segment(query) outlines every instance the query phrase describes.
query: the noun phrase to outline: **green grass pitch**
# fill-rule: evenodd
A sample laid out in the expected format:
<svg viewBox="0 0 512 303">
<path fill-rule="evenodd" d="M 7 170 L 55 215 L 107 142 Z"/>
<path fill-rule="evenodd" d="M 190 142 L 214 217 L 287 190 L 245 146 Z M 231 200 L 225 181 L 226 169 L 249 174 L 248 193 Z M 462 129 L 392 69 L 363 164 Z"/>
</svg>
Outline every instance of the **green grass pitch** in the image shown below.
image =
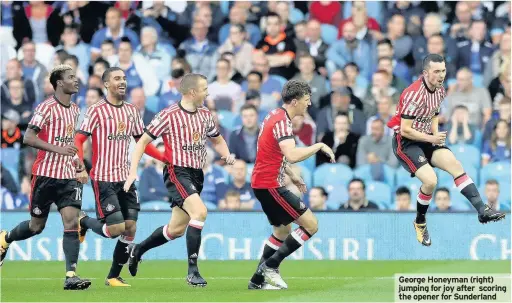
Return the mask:
<svg viewBox="0 0 512 303">
<path fill-rule="evenodd" d="M 64 262 L 25 261 L 6 262 L 1 269 L 1 290 L 0 301 L 5 302 L 19 301 L 26 302 L 179 302 L 231 301 L 238 302 L 270 301 L 299 302 L 309 301 L 366 302 L 378 301 L 393 302 L 394 279 L 393 274 L 398 273 L 510 273 L 510 261 L 285 261 L 281 267 L 282 276 L 288 284 L 289 290 L 275 291 L 247 291 L 247 283 L 256 266 L 256 261 L 200 261 L 201 274 L 209 281 L 207 288 L 192 288 L 185 283 L 186 261 L 146 261 L 140 264 L 138 277 L 131 277 L 125 267 L 121 276 L 133 286 L 129 288 L 109 288 L 103 284 L 110 265 L 109 261 L 92 261 L 79 263 L 79 274 L 83 277 L 91 278 L 93 283 L 90 289 L 83 291 L 63 291 Z"/>
</svg>

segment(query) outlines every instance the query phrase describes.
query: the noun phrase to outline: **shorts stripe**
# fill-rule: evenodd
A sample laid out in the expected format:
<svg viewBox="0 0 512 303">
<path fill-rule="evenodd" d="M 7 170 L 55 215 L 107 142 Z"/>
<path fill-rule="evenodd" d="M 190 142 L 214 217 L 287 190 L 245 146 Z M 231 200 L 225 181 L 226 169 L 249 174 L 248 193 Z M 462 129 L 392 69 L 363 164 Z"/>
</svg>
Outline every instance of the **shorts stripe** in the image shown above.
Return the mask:
<svg viewBox="0 0 512 303">
<path fill-rule="evenodd" d="M 177 189 L 181 196 L 184 200 L 189 196 L 182 184 L 179 182 L 173 168 L 173 166 L 169 166 L 168 170 L 170 179 L 176 186 Z"/>
<path fill-rule="evenodd" d="M 101 206 L 100 199 L 99 186 L 98 181 L 94 181 L 93 179 L 93 183 L 92 181 L 95 190 L 94 191 L 96 203 L 96 206 L 98 210 L 98 215 L 99 213 L 100 218 L 104 218 L 104 215 Z"/>
<path fill-rule="evenodd" d="M 29 198 L 29 207 L 28 209 L 30 213 L 31 211 L 32 200 L 34 189 L 35 191 L 35 185 L 37 177 L 37 176 L 34 175 L 32 178 L 31 183 L 31 190 Z"/>
<path fill-rule="evenodd" d="M 286 202 L 283 197 L 280 196 L 276 189 L 272 188 L 268 190 L 274 198 L 280 205 L 294 220 L 300 217 L 298 213 L 293 209 L 293 207 Z"/>
<path fill-rule="evenodd" d="M 414 173 L 418 170 L 417 169 L 414 164 L 407 156 L 404 152 L 403 154 L 401 143 L 401 135 L 399 134 L 396 135 L 397 145 L 397 153 L 400 158 L 407 164 L 412 173 Z"/>
</svg>

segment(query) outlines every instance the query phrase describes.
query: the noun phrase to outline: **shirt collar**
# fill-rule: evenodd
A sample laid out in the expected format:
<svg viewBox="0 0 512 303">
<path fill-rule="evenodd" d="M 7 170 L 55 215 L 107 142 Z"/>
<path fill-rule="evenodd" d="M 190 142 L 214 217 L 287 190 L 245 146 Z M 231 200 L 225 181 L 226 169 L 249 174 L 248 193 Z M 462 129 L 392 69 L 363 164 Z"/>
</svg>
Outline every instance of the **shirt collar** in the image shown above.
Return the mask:
<svg viewBox="0 0 512 303">
<path fill-rule="evenodd" d="M 106 38 L 111 38 L 113 37 L 110 28 L 107 27 L 106 30 Z M 117 38 L 123 37 L 124 35 L 124 28 L 122 25 L 119 32 L 119 36 Z"/>
</svg>

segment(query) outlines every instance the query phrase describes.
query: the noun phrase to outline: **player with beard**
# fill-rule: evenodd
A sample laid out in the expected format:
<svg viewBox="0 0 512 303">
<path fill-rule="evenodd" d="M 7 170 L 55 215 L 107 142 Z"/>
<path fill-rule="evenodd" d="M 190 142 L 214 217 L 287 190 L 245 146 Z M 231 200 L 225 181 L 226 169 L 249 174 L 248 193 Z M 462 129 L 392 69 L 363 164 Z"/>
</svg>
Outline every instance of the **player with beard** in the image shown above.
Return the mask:
<svg viewBox="0 0 512 303">
<path fill-rule="evenodd" d="M 96 201 L 96 211 L 97 219 L 88 217 L 84 211 L 80 213 L 79 223 L 81 228 L 80 233 L 80 242 L 84 241 L 86 231 L 90 229 L 102 237 L 111 238 L 120 237 L 114 250 L 112 266 L 105 282 L 106 286 L 117 287 L 130 286 L 119 276 L 123 266 L 128 261 L 127 246 L 133 241 L 136 231 L 136 223 L 140 206 L 135 186 L 133 184 L 125 193 L 123 186 L 129 172 L 128 157 L 129 146 L 132 137 L 138 140 L 143 134 L 144 126 L 138 110 L 135 106 L 124 101 L 127 88 L 126 76 L 123 70 L 117 67 L 113 67 L 106 70 L 102 77 L 107 93 L 106 97 L 90 107 L 85 116 L 75 141 L 80 159 L 83 160 L 83 153 L 82 146 L 89 136 L 92 136 L 92 168 L 90 174 Z M 147 154 L 162 162 L 163 156 L 153 145 L 149 145 L 146 150 Z"/>
<path fill-rule="evenodd" d="M 39 150 L 32 169 L 32 178 L 29 210 L 32 219 L 22 222 L 8 233 L 4 231 L 0 231 L 0 266 L 2 265 L 10 243 L 25 240 L 41 233 L 45 227 L 52 202 L 55 203 L 61 215 L 64 227 L 64 231 L 62 243 L 66 262 L 66 276 L 64 286 L 64 290 L 74 290 L 87 289 L 91 284 L 90 280 L 79 278 L 76 274 L 80 243 L 78 217 L 81 206 L 82 194 L 82 186 L 88 180 L 76 175 L 85 169 L 82 164 L 77 166 L 76 149 L 73 143 L 80 110 L 77 105 L 71 102 L 71 96 L 79 91 L 78 78 L 70 65 L 58 65 L 51 71 L 49 79 L 56 93 L 44 101 L 36 108 L 24 136 L 24 143 Z"/>
<path fill-rule="evenodd" d="M 434 54 L 428 54 L 423 62 L 423 72 L 420 78 L 403 91 L 400 97 L 395 116 L 388 123 L 388 127 L 394 129 L 393 146 L 394 153 L 404 168 L 410 173 L 412 177 L 416 176 L 422 183 L 417 198 L 417 215 L 414 223 L 417 239 L 423 246 L 431 246 L 431 239 L 428 231 L 425 217 L 437 183 L 437 178 L 433 166 L 447 172 L 453 176 L 455 184 L 460 191 L 470 202 L 478 212 L 478 219 L 482 223 L 504 219 L 505 214 L 494 210 L 483 203 L 477 188 L 470 177 L 466 174 L 461 164 L 445 144 L 446 138 L 446 132 L 440 132 L 438 126 L 438 117 L 441 105 L 446 95 L 443 85 L 446 74 L 446 67 L 445 60 L 442 56 Z"/>
</svg>

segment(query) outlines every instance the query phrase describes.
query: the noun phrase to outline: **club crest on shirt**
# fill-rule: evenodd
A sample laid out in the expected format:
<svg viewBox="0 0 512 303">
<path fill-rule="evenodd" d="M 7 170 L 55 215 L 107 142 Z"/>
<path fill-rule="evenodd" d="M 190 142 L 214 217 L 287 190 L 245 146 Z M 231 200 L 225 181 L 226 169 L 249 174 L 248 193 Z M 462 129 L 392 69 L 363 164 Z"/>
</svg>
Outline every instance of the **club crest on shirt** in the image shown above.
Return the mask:
<svg viewBox="0 0 512 303">
<path fill-rule="evenodd" d="M 419 162 L 422 163 L 426 161 L 426 158 L 424 156 L 420 155 L 418 159 Z"/>
<path fill-rule="evenodd" d="M 66 135 L 70 137 L 73 136 L 74 132 L 74 125 L 70 124 L 69 123 L 66 127 Z"/>
<path fill-rule="evenodd" d="M 122 133 L 125 132 L 126 128 L 126 123 L 123 121 L 119 121 L 117 127 L 117 129 L 118 133 Z"/>
<path fill-rule="evenodd" d="M 193 133 L 193 139 L 194 143 L 195 143 L 199 142 L 200 138 L 200 133 L 196 131 L 196 132 Z"/>
</svg>

